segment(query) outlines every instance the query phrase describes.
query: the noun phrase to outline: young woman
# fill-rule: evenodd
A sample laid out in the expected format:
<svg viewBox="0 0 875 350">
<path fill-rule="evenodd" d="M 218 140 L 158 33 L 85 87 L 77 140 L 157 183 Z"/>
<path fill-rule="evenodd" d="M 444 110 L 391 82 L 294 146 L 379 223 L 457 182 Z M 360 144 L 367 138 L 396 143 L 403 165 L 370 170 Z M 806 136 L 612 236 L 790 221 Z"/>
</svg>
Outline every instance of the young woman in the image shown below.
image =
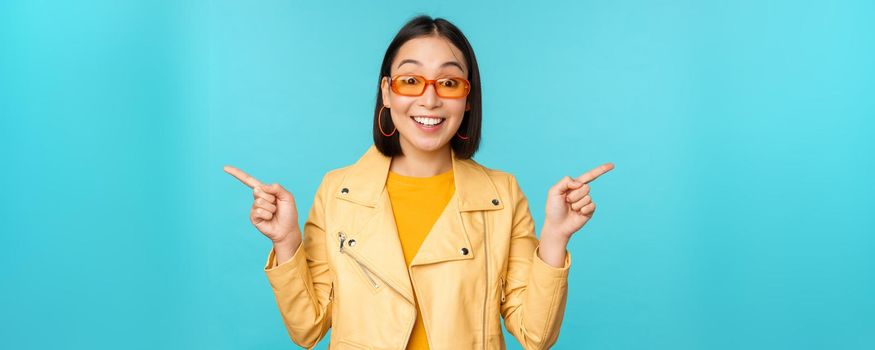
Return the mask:
<svg viewBox="0 0 875 350">
<path fill-rule="evenodd" d="M 390 43 L 381 66 L 373 126 L 374 143 L 355 164 L 328 172 L 322 179 L 301 236 L 294 197 L 279 184 L 266 185 L 232 166 L 224 169 L 253 189 L 254 201 L 250 214 L 251 223 L 273 242 L 265 270 L 290 337 L 297 345 L 313 348 L 331 327 L 330 349 L 501 349 L 505 347 L 499 316 L 504 317 L 506 327 L 526 349 L 548 349 L 557 339 L 565 307 L 570 256 L 565 248 L 571 236 L 591 218 L 595 210 L 588 183 L 614 167 L 609 162 L 576 178 L 565 177 L 549 189 L 545 221 L 538 241 L 527 200 L 512 174 L 484 167 L 471 159 L 479 144 L 481 125 L 480 77 L 474 52 L 462 32 L 447 20 L 420 16 L 407 23 Z"/>
</svg>

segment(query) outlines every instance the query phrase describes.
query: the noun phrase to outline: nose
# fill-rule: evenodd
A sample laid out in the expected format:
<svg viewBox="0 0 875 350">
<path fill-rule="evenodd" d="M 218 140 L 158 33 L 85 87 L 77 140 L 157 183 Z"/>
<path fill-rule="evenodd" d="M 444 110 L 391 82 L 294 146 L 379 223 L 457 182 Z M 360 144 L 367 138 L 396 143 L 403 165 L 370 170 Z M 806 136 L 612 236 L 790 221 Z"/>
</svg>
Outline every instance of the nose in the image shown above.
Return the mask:
<svg viewBox="0 0 875 350">
<path fill-rule="evenodd" d="M 436 93 L 434 84 L 427 84 L 426 89 L 420 99 L 420 105 L 425 108 L 432 109 L 440 106 L 442 102 L 440 98 Z"/>
</svg>

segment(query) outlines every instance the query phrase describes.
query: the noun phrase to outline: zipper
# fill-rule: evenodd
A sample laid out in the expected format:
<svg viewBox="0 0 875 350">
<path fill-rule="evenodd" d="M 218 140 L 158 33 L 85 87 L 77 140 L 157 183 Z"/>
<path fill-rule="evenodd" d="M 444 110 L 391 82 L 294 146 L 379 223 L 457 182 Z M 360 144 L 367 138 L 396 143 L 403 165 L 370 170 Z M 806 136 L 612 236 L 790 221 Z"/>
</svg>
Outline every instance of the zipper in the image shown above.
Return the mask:
<svg viewBox="0 0 875 350">
<path fill-rule="evenodd" d="M 481 211 L 482 217 L 482 221 L 484 225 L 484 255 L 485 263 L 486 281 L 489 281 L 489 255 L 488 250 L 489 246 L 488 241 L 488 235 L 489 235 L 487 222 L 486 218 L 485 211 Z M 483 349 L 487 349 L 487 313 L 489 293 L 484 293 L 483 319 L 482 334 L 483 338 L 482 342 L 483 346 Z"/>
<path fill-rule="evenodd" d="M 500 290 L 501 300 L 500 298 L 501 303 L 504 303 L 506 299 L 505 298 L 505 282 L 504 277 L 500 277 Z"/>
<path fill-rule="evenodd" d="M 368 268 L 351 254 L 345 252 L 343 248 L 346 240 L 346 236 L 344 232 L 339 232 L 338 236 L 340 244 L 339 245 L 339 252 L 345 254 L 351 258 L 357 263 L 364 274 L 368 280 L 375 289 L 379 289 L 379 283 L 377 282 Z"/>
<path fill-rule="evenodd" d="M 365 274 L 365 275 L 375 289 L 379 288 L 379 285 L 372 276 L 368 268 L 366 267 L 361 263 L 356 260 L 356 261 L 362 270 Z"/>
<path fill-rule="evenodd" d="M 331 286 L 328 302 L 331 303 L 334 299 L 334 281 L 332 281 Z"/>
<path fill-rule="evenodd" d="M 354 260 L 358 264 L 374 287 L 374 288 L 378 288 L 379 286 L 372 276 L 369 269 L 356 258 L 354 254 L 350 253 L 344 251 L 343 246 L 346 239 L 346 235 L 342 232 L 338 232 L 339 246 L 339 252 L 348 256 Z M 414 303 L 410 302 L 410 304 L 413 308 L 414 315 L 409 324 L 408 330 L 404 344 L 407 344 L 411 335 L 413 327 L 415 323 L 417 316 L 418 311 L 417 311 Z M 400 295 L 401 291 L 396 290 Z M 413 283 L 412 279 L 410 283 Z M 403 300 L 407 300 L 406 298 Z"/>
</svg>

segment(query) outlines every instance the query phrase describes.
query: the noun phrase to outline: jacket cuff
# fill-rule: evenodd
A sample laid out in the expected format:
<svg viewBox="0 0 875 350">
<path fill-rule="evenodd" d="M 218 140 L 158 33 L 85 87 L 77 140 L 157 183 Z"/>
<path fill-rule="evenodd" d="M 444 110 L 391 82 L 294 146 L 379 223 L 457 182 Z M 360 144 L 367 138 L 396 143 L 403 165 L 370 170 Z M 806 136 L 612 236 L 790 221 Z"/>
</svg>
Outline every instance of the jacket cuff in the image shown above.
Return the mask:
<svg viewBox="0 0 875 350">
<path fill-rule="evenodd" d="M 300 244 L 297 249 L 289 260 L 281 264 L 277 265 L 275 249 L 271 248 L 265 265 L 264 270 L 269 276 L 274 274 L 287 273 L 292 270 L 294 270 L 296 266 L 306 266 L 306 254 L 304 253 L 302 248 L 303 244 Z"/>
<path fill-rule="evenodd" d="M 570 252 L 566 250 L 566 253 L 563 266 L 564 267 L 558 268 L 548 264 L 541 259 L 538 254 L 540 246 L 537 246 L 533 254 L 533 265 L 532 267 L 534 276 L 543 276 L 549 278 L 567 278 L 571 261 Z"/>
</svg>

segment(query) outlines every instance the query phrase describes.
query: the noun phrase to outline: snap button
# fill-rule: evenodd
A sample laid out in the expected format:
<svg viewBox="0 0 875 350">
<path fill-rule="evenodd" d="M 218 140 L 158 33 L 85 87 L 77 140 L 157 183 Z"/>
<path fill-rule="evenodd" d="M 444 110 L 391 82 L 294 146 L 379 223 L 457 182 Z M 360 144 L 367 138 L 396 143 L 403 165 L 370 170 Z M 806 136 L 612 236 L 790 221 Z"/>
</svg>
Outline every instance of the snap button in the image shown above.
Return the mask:
<svg viewBox="0 0 875 350">
<path fill-rule="evenodd" d="M 341 193 L 344 193 L 345 194 L 349 192 L 349 189 L 347 188 L 342 188 Z"/>
<path fill-rule="evenodd" d="M 352 247 L 356 244 L 356 240 L 354 239 L 350 239 L 348 242 L 348 246 L 351 247 Z"/>
<path fill-rule="evenodd" d="M 492 202 L 493 205 L 497 206 L 499 203 L 500 202 L 496 199 L 493 199 Z"/>
<path fill-rule="evenodd" d="M 469 251 L 467 248 L 461 248 L 461 254 L 464 255 L 468 255 Z"/>
</svg>

